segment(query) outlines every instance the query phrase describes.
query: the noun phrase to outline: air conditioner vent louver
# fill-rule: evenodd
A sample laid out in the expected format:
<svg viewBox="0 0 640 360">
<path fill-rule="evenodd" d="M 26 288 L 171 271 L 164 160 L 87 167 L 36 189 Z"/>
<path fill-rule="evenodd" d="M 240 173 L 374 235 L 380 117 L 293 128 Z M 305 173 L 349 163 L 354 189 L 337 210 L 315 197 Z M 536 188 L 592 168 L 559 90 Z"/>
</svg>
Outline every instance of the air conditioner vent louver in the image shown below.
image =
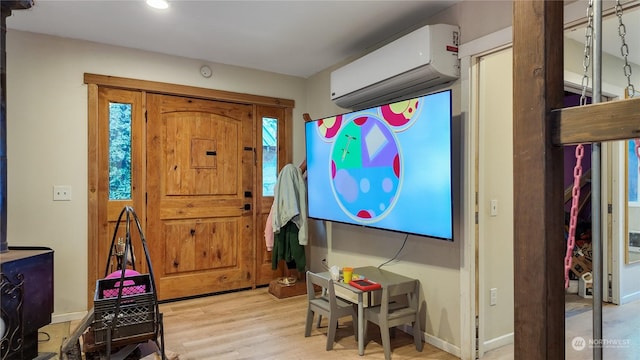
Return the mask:
<svg viewBox="0 0 640 360">
<path fill-rule="evenodd" d="M 459 79 L 459 63 L 457 57 L 459 30 L 458 26 L 439 24 L 425 26 L 406 35 L 336 70 L 331 73 L 331 99 L 340 107 L 357 109 L 382 104 L 392 99 L 396 99 L 411 94 L 415 94 L 426 89 Z"/>
</svg>

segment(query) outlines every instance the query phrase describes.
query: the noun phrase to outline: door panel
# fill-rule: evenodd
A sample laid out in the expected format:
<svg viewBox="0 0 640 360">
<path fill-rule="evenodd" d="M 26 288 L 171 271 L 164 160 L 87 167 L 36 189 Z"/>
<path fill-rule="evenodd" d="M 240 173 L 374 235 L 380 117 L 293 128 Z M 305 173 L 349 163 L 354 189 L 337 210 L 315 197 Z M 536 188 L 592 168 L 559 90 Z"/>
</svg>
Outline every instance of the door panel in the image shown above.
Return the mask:
<svg viewBox="0 0 640 360">
<path fill-rule="evenodd" d="M 160 299 L 171 299 L 253 286 L 254 260 L 254 220 L 252 199 L 245 196 L 254 192 L 253 123 L 253 106 L 164 95 L 148 94 L 147 151 L 148 156 L 147 177 L 148 205 L 147 234 Z"/>
<path fill-rule="evenodd" d="M 210 219 L 206 221 L 183 220 L 169 221 L 164 222 L 165 236 L 172 241 L 167 244 L 164 267 L 166 274 L 180 273 L 198 270 L 210 270 L 222 268 L 231 268 L 237 266 L 237 246 L 241 223 L 237 221 L 227 221 L 215 219 Z"/>
<path fill-rule="evenodd" d="M 238 188 L 239 148 L 241 123 L 235 119 L 223 117 L 209 113 L 200 113 L 192 111 L 183 111 L 163 115 L 163 124 L 165 133 L 164 144 L 166 150 L 166 184 L 165 191 L 166 195 L 230 195 L 237 194 Z"/>
<path fill-rule="evenodd" d="M 89 269 L 89 293 L 88 304 L 92 305 L 96 281 L 108 273 L 115 271 L 118 265 L 118 259 L 115 255 L 109 258 L 110 248 L 118 218 L 124 206 L 132 206 L 141 220 L 144 228 L 144 194 L 139 191 L 143 185 L 143 157 L 144 151 L 140 139 L 144 138 L 144 119 L 141 93 L 137 91 L 107 88 L 101 88 L 98 92 L 98 118 L 103 120 L 97 122 L 96 131 L 96 155 L 89 158 L 97 160 L 98 166 L 96 187 L 92 188 L 91 195 L 102 194 L 104 201 L 99 202 L 97 209 L 98 226 L 94 236 L 90 238 Z M 127 153 L 130 161 L 121 161 L 119 165 L 123 173 L 128 173 L 126 185 L 128 197 L 110 195 L 112 188 L 110 172 L 111 162 L 110 154 L 117 150 Z M 140 238 L 135 225 L 131 230 L 131 238 L 134 251 L 135 269 L 141 272 L 146 272 L 146 264 Z M 112 137 L 119 137 L 119 141 L 127 132 L 130 141 L 122 141 L 130 146 L 126 149 L 113 149 Z M 126 239 L 126 231 L 125 220 L 123 218 L 116 235 L 116 245 L 118 239 Z M 118 116 L 111 113 L 114 105 L 127 107 L 130 111 L 125 115 Z M 127 128 L 123 133 L 116 130 Z"/>
</svg>

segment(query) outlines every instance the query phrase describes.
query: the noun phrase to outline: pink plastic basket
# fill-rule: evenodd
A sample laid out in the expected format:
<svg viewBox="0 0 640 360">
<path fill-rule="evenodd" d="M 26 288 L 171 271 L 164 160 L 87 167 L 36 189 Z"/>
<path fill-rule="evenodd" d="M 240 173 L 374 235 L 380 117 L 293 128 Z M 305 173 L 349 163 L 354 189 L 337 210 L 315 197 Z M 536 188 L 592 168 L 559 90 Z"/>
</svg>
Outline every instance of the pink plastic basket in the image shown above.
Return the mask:
<svg viewBox="0 0 640 360">
<path fill-rule="evenodd" d="M 141 274 L 134 270 L 129 269 L 125 269 L 125 279 L 122 291 L 122 296 L 127 296 L 146 292 L 146 283 L 137 283 L 133 280 L 130 279 L 135 276 L 140 276 Z M 113 282 L 113 289 L 103 289 L 103 294 L 102 298 L 108 298 L 117 297 L 118 295 L 120 285 L 120 281 L 115 281 L 117 282 Z M 105 279 L 115 279 L 120 280 L 123 271 L 117 271 L 108 275 Z"/>
</svg>

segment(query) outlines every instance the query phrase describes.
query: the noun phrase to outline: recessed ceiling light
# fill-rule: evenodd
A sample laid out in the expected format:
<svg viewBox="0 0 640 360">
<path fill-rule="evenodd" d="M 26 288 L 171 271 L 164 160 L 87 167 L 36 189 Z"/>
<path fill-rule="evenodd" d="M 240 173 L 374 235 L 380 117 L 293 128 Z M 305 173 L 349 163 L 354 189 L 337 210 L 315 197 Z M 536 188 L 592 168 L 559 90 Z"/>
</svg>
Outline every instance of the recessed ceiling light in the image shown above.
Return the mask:
<svg viewBox="0 0 640 360">
<path fill-rule="evenodd" d="M 168 1 L 164 0 L 146 0 L 146 3 L 150 6 L 157 9 L 167 9 L 169 6 Z"/>
</svg>

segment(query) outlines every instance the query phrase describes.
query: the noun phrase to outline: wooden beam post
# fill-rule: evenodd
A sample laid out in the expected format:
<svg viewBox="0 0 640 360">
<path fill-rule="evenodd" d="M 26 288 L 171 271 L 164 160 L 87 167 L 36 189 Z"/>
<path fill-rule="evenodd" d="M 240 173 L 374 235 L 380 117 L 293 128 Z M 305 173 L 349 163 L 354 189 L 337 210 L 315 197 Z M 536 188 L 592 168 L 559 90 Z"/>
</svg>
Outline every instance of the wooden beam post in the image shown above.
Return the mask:
<svg viewBox="0 0 640 360">
<path fill-rule="evenodd" d="M 514 317 L 515 321 L 514 350 L 516 359 L 561 359 L 565 358 L 564 339 L 564 265 L 563 159 L 563 148 L 552 144 L 551 110 L 561 108 L 563 103 L 563 1 L 524 1 L 515 0 L 513 8 L 513 28 L 514 188 Z"/>
</svg>

